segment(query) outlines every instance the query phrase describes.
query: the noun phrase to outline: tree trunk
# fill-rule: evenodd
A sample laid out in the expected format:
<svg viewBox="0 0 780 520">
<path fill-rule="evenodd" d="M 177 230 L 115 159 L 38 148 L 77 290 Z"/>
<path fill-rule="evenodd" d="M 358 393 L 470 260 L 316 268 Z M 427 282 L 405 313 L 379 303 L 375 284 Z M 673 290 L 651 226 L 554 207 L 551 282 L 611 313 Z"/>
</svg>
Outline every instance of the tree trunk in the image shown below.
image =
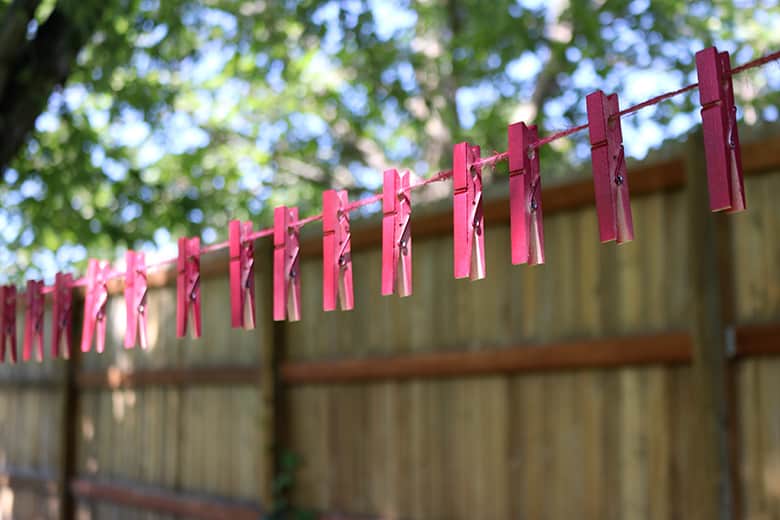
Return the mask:
<svg viewBox="0 0 780 520">
<path fill-rule="evenodd" d="M 0 90 L 0 134 L 3 138 L 0 142 L 0 170 L 4 170 L 24 143 L 38 116 L 45 108 L 53 89 L 64 85 L 73 67 L 78 53 L 94 31 L 103 11 L 97 6 L 89 16 L 80 16 L 77 24 L 62 8 L 56 7 L 45 22 L 40 25 L 34 39 L 26 41 L 27 27 L 38 4 L 38 0 L 22 0 L 13 3 L 6 11 L 0 26 L 0 42 L 16 42 L 16 45 L 0 46 Z"/>
</svg>

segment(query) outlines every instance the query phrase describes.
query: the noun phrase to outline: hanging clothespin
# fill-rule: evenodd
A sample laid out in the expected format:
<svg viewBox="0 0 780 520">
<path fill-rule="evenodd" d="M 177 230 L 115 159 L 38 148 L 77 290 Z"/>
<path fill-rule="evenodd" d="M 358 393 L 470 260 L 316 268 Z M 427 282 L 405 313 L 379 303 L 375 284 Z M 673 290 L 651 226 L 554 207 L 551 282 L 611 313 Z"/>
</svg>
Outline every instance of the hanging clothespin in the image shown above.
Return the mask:
<svg viewBox="0 0 780 520">
<path fill-rule="evenodd" d="M 44 285 L 42 280 L 28 280 L 26 287 L 26 303 L 25 326 L 23 349 L 23 360 L 27 361 L 31 360 L 33 347 L 36 347 L 38 361 L 43 362 L 43 336 L 44 314 L 44 294 L 41 292 Z"/>
<path fill-rule="evenodd" d="M 255 328 L 255 292 L 254 269 L 254 242 L 247 238 L 252 232 L 252 221 L 242 222 L 238 220 L 231 220 L 229 224 L 230 279 L 231 305 L 231 319 L 232 327 L 250 330 Z"/>
<path fill-rule="evenodd" d="M 384 170 L 383 195 L 382 259 L 382 294 L 387 296 L 397 292 L 401 297 L 411 296 L 412 292 L 412 246 L 410 222 L 411 215 L 410 195 L 409 191 L 411 174 L 408 170 L 401 174 L 395 169 Z"/>
<path fill-rule="evenodd" d="M 526 126 L 522 121 L 508 126 L 508 152 L 510 196 L 510 227 L 512 263 L 536 265 L 544 263 L 544 241 L 540 170 L 537 125 Z"/>
<path fill-rule="evenodd" d="M 454 223 L 454 278 L 464 278 L 469 277 L 473 280 L 485 278 L 484 219 L 482 204 L 482 180 L 481 167 L 478 162 L 480 158 L 480 147 L 471 145 L 465 141 L 454 145 L 453 160 L 453 180 L 454 202 L 453 213 Z"/>
<path fill-rule="evenodd" d="M 144 253 L 139 251 L 127 251 L 125 255 L 126 261 L 125 285 L 124 292 L 126 312 L 126 326 L 124 344 L 126 349 L 135 347 L 137 337 L 143 350 L 148 349 L 146 304 L 147 294 L 147 278 Z"/>
<path fill-rule="evenodd" d="M 73 278 L 71 274 L 58 272 L 55 278 L 55 282 L 53 294 L 52 315 L 52 325 L 51 354 L 52 358 L 57 358 L 60 354 L 60 348 L 64 339 L 65 347 L 64 357 L 70 358 L 72 345 L 71 341 L 72 297 L 72 286 Z"/>
<path fill-rule="evenodd" d="M 274 296 L 274 320 L 279 321 L 285 320 L 296 321 L 300 320 L 301 314 L 300 306 L 301 296 L 301 286 L 299 264 L 300 255 L 299 236 L 299 229 L 292 224 L 298 220 L 298 208 L 281 206 L 274 209 L 274 284 L 273 288 Z"/>
<path fill-rule="evenodd" d="M 17 363 L 17 338 L 16 315 L 16 287 L 12 285 L 7 285 L 2 287 L 1 295 L 2 313 L 0 316 L 2 323 L 0 323 L 0 362 L 5 362 L 6 345 L 10 345 L 10 358 L 13 363 Z"/>
<path fill-rule="evenodd" d="M 96 349 L 99 354 L 104 351 L 106 330 L 106 306 L 108 299 L 107 283 L 111 273 L 111 267 L 109 262 L 90 258 L 88 265 L 87 278 L 81 346 L 81 352 L 90 352 L 92 344 L 93 337 L 97 332 L 96 343 Z"/>
<path fill-rule="evenodd" d="M 599 224 L 600 242 L 615 241 L 619 244 L 633 240 L 634 234 L 621 126 L 619 115 L 619 103 L 617 94 L 605 95 L 600 89 L 587 96 L 586 100 L 592 157 L 593 173 L 596 208 Z"/>
<path fill-rule="evenodd" d="M 696 61 L 700 98 L 703 132 L 707 170 L 710 205 L 712 212 L 725 210 L 730 213 L 746 210 L 741 156 L 729 53 L 724 51 L 719 53 L 714 46 L 697 52 Z"/>
<path fill-rule="evenodd" d="M 189 311 L 192 308 L 193 320 L 193 337 L 197 338 L 201 337 L 201 320 L 200 297 L 200 241 L 199 237 L 186 238 L 181 236 L 178 243 L 178 258 L 177 265 L 178 269 L 177 284 L 177 337 L 182 338 L 186 336 Z"/>
<path fill-rule="evenodd" d="M 346 191 L 326 190 L 323 195 L 323 311 L 335 311 L 338 299 L 341 310 L 352 310 L 354 306 L 351 247 L 351 237 L 349 215 L 345 209 L 348 203 L 348 195 Z"/>
</svg>

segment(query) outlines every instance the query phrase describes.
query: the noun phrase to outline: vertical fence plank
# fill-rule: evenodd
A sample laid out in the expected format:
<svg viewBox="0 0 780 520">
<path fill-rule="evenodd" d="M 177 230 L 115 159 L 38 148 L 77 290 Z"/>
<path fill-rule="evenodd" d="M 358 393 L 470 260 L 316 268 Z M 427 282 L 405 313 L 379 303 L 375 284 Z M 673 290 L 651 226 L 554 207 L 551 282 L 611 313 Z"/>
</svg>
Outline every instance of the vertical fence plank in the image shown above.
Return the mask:
<svg viewBox="0 0 780 520">
<path fill-rule="evenodd" d="M 726 355 L 726 328 L 733 323 L 732 256 L 729 214 L 713 214 L 709 211 L 706 168 L 703 156 L 701 132 L 697 132 L 689 138 L 686 161 L 689 240 L 688 251 L 690 310 L 690 327 L 694 358 L 691 371 L 693 409 L 691 427 L 689 431 L 691 494 L 688 501 L 689 509 L 686 519 L 731 519 L 736 517 L 736 489 L 733 469 L 736 465 L 731 447 L 733 431 L 731 418 L 734 412 L 729 389 L 730 383 Z"/>
</svg>

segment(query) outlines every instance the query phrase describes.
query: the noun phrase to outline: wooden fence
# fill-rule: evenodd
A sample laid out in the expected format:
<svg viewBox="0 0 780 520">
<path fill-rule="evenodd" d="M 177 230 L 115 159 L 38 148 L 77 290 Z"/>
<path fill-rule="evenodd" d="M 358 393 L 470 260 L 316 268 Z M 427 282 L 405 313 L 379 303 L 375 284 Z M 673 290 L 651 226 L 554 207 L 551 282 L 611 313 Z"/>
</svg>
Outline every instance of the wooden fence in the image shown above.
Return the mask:
<svg viewBox="0 0 780 520">
<path fill-rule="evenodd" d="M 105 354 L 87 353 L 70 360 L 0 367 L 0 518 L 257 518 L 271 510 L 282 451 L 298 454 L 303 463 L 294 476 L 292 499 L 297 507 L 331 519 L 553 519 L 780 518 L 780 212 L 780 138 L 765 136 L 743 145 L 749 211 L 736 216 L 709 214 L 699 136 L 684 147 L 629 168 L 637 241 L 619 247 L 599 244 L 589 178 L 544 187 L 546 266 L 510 266 L 507 199 L 499 189 L 486 200 L 487 279 L 474 283 L 453 279 L 450 204 L 414 208 L 414 296 L 404 299 L 380 296 L 380 233 L 376 218 L 353 224 L 356 310 L 348 313 L 321 311 L 321 249 L 317 229 L 309 232 L 302 243 L 303 321 L 291 324 L 271 322 L 270 244 L 258 242 L 257 281 L 258 329 L 252 332 L 230 330 L 226 256 L 214 255 L 203 260 L 203 339 L 175 339 L 175 281 L 172 271 L 155 276 L 149 299 L 151 349 L 123 350 L 124 312 L 120 293 L 109 299 L 109 341 Z"/>
</svg>

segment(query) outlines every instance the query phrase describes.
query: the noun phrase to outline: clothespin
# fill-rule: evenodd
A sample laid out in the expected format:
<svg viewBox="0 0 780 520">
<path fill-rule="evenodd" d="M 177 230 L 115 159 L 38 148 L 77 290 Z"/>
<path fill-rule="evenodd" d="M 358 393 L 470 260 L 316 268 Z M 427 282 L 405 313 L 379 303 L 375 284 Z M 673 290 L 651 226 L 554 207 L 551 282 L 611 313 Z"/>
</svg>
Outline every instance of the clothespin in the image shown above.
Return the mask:
<svg viewBox="0 0 780 520">
<path fill-rule="evenodd" d="M 25 326 L 23 349 L 23 360 L 27 361 L 31 360 L 33 347 L 37 345 L 37 361 L 43 362 L 43 335 L 44 313 L 44 296 L 42 290 L 44 285 L 42 280 L 28 280 L 26 287 L 26 303 Z"/>
<path fill-rule="evenodd" d="M 633 240 L 634 234 L 624 153 L 621 126 L 619 115 L 619 103 L 617 94 L 605 95 L 600 89 L 587 96 L 586 100 L 591 147 L 595 196 L 601 242 L 616 240 L 618 244 Z"/>
<path fill-rule="evenodd" d="M 60 347 L 64 339 L 65 347 L 65 352 L 64 357 L 70 358 L 72 345 L 71 334 L 72 304 L 72 285 L 73 278 L 70 273 L 62 273 L 60 272 L 56 274 L 53 294 L 52 315 L 52 325 L 51 354 L 52 358 L 57 358 L 60 353 Z"/>
<path fill-rule="evenodd" d="M 536 125 L 527 126 L 522 121 L 508 126 L 508 152 L 510 196 L 510 227 L 512 264 L 544 264 L 544 242 L 540 168 L 539 163 L 538 134 Z"/>
<path fill-rule="evenodd" d="M 255 303 L 254 299 L 255 293 L 254 270 L 254 242 L 246 238 L 252 233 L 252 221 L 242 222 L 238 220 L 232 220 L 229 225 L 230 277 L 231 305 L 231 319 L 232 327 L 250 330 L 255 328 Z"/>
<path fill-rule="evenodd" d="M 351 237 L 349 215 L 345 208 L 348 202 L 348 195 L 346 191 L 326 190 L 323 195 L 323 311 L 331 311 L 336 309 L 337 300 L 339 301 L 341 310 L 351 310 L 354 306 L 351 252 Z"/>
<path fill-rule="evenodd" d="M 714 46 L 697 52 L 696 59 L 702 119 L 709 192 L 711 211 L 719 211 L 738 212 L 746 209 L 743 179 L 743 174 L 730 61 L 728 52 L 718 52 Z"/>
<path fill-rule="evenodd" d="M 382 295 L 390 295 L 397 292 L 402 298 L 412 294 L 412 247 L 410 221 L 411 212 L 409 188 L 411 175 L 409 170 L 400 175 L 396 169 L 384 170 L 383 197 L 382 257 Z"/>
<path fill-rule="evenodd" d="M 453 179 L 454 201 L 453 213 L 454 221 L 454 278 L 464 278 L 469 277 L 473 280 L 485 278 L 484 219 L 482 204 L 482 182 L 481 167 L 478 163 L 480 156 L 480 147 L 471 145 L 466 142 L 455 144 L 453 155 Z"/>
<path fill-rule="evenodd" d="M 107 282 L 111 272 L 110 262 L 90 259 L 88 264 L 83 326 L 81 345 L 81 352 L 89 352 L 91 349 L 93 337 L 97 331 L 96 344 L 96 349 L 99 354 L 104 351 L 106 327 L 106 306 L 108 298 Z"/>
<path fill-rule="evenodd" d="M 192 308 L 193 320 L 193 337 L 199 338 L 201 334 L 200 292 L 199 288 L 200 274 L 200 237 L 185 238 L 181 237 L 178 243 L 178 258 L 177 265 L 178 269 L 177 284 L 177 337 L 181 338 L 186 336 L 189 311 Z"/>
<path fill-rule="evenodd" d="M 124 344 L 126 350 L 135 346 L 137 336 L 142 349 L 148 349 L 146 304 L 147 292 L 147 279 L 144 252 L 127 251 L 125 255 L 126 261 L 125 285 L 124 292 L 126 312 L 126 326 Z"/>
<path fill-rule="evenodd" d="M 300 251 L 299 240 L 299 229 L 291 224 L 298 219 L 298 208 L 281 206 L 274 209 L 274 217 L 274 320 L 279 321 L 287 319 L 294 321 L 300 320 L 301 284 L 299 266 Z"/>
<path fill-rule="evenodd" d="M 12 285 L 6 285 L 1 288 L 2 310 L 0 328 L 0 362 L 5 362 L 6 345 L 9 344 L 11 362 L 17 363 L 17 339 L 16 316 L 16 287 Z"/>
</svg>

